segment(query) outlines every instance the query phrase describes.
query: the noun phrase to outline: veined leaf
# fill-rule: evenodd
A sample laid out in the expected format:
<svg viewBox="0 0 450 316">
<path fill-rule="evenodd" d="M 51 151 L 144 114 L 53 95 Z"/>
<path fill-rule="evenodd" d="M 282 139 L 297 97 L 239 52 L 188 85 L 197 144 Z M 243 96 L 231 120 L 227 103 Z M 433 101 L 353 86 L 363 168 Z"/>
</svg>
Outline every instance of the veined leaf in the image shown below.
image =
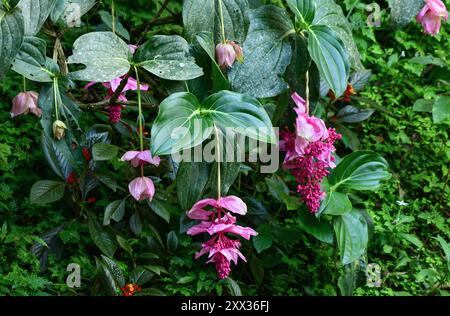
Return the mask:
<svg viewBox="0 0 450 316">
<path fill-rule="evenodd" d="M 315 4 L 317 4 L 313 1 L 311 0 L 287 0 L 288 5 L 291 10 L 300 21 L 300 22 L 304 23 L 308 25 L 312 23 L 314 19 L 316 9 Z"/>
<path fill-rule="evenodd" d="M 31 190 L 30 197 L 31 202 L 35 204 L 47 204 L 55 202 L 61 199 L 64 195 L 65 187 L 65 183 L 56 181 L 48 180 L 39 181 L 34 184 Z"/>
<path fill-rule="evenodd" d="M 20 7 L 24 18 L 24 34 L 30 36 L 36 35 L 40 30 L 52 11 L 56 4 L 56 0 L 20 0 L 18 7 Z"/>
<path fill-rule="evenodd" d="M 24 25 L 23 16 L 21 13 L 20 9 L 16 7 L 7 13 L 0 8 L 0 80 L 10 67 L 13 60 L 16 56 L 19 51 L 23 41 L 24 33 Z"/>
</svg>

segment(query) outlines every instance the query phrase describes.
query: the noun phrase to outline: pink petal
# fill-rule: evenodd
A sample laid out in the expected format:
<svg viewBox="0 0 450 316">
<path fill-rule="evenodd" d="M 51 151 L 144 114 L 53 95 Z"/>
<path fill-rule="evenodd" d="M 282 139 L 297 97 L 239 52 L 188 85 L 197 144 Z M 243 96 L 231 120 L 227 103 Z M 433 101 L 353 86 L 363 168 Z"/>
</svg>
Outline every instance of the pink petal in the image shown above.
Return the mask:
<svg viewBox="0 0 450 316">
<path fill-rule="evenodd" d="M 89 89 L 90 88 L 96 84 L 98 83 L 94 81 L 93 81 L 91 82 L 90 82 L 83 87 L 85 90 Z"/>
<path fill-rule="evenodd" d="M 29 110 L 27 105 L 27 101 L 28 97 L 26 93 L 22 92 L 23 93 L 19 93 L 13 100 L 12 103 L 13 105 L 10 113 L 12 118 L 22 114 L 27 114 Z"/>
<path fill-rule="evenodd" d="M 130 161 L 134 159 L 138 156 L 140 152 L 138 151 L 130 151 L 126 152 L 122 157 L 121 160 L 124 161 Z"/>
<path fill-rule="evenodd" d="M 142 161 L 158 166 L 160 163 L 160 158 L 158 157 L 152 157 L 150 150 L 145 150 L 147 151 L 140 152 L 137 157 Z"/>
<path fill-rule="evenodd" d="M 218 203 L 219 206 L 228 210 L 234 213 L 240 214 L 241 215 L 245 215 L 247 212 L 247 207 L 245 203 L 239 198 L 235 196 L 227 196 L 229 197 L 224 197 L 219 200 Z"/>
<path fill-rule="evenodd" d="M 129 191 L 135 200 L 140 201 L 147 199 L 151 200 L 153 197 L 155 192 L 155 188 L 152 180 L 148 178 L 144 177 L 139 177 L 130 182 L 129 187 Z"/>
<path fill-rule="evenodd" d="M 131 44 L 128 45 L 128 46 L 130 50 L 132 53 L 133 54 L 135 53 L 139 46 Z"/>
<path fill-rule="evenodd" d="M 256 231 L 251 228 L 247 227 L 244 227 L 236 225 L 232 225 L 224 230 L 222 231 L 225 233 L 232 233 L 240 236 L 248 240 L 249 240 L 251 236 L 257 236 L 258 234 Z"/>
<path fill-rule="evenodd" d="M 190 235 L 196 235 L 202 233 L 206 233 L 212 224 L 209 222 L 204 221 L 199 224 L 192 227 L 188 229 L 187 234 Z"/>
<path fill-rule="evenodd" d="M 203 220 L 208 220 L 210 215 L 214 212 L 204 210 L 203 208 L 209 205 L 215 207 L 217 203 L 216 204 L 216 200 L 212 199 L 205 199 L 196 203 L 187 214 L 188 217 L 192 219 Z"/>
<path fill-rule="evenodd" d="M 292 99 L 297 106 L 297 109 L 294 110 L 298 113 L 296 114 L 306 114 L 306 102 L 298 93 L 294 92 L 291 96 Z"/>
</svg>

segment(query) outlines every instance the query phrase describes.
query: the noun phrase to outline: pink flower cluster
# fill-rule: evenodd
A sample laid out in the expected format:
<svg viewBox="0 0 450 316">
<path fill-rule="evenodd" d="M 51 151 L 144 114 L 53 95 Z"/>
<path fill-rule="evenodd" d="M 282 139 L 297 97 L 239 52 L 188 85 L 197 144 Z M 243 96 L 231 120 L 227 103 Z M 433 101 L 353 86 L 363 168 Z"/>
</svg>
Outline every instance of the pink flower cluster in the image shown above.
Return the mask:
<svg viewBox="0 0 450 316">
<path fill-rule="evenodd" d="M 194 255 L 196 259 L 208 253 L 208 263 L 214 263 L 219 278 L 224 279 L 228 277 L 231 271 L 231 261 L 237 264 L 239 258 L 246 262 L 246 259 L 239 249 L 241 245 L 240 241 L 231 239 L 225 235 L 228 233 L 237 235 L 249 240 L 251 236 L 256 236 L 257 232 L 251 228 L 236 225 L 236 217 L 232 216 L 230 212 L 242 215 L 247 214 L 247 206 L 241 199 L 235 196 L 221 197 L 217 200 L 213 199 L 208 199 L 202 200 L 196 203 L 187 214 L 189 218 L 202 221 L 197 225 L 191 227 L 186 233 L 190 235 L 195 235 L 203 233 L 208 233 L 212 238 L 208 241 L 202 244 L 202 249 Z M 213 208 L 206 210 L 207 205 Z"/>
<path fill-rule="evenodd" d="M 128 100 L 125 94 L 128 91 L 137 91 L 137 80 L 125 74 L 108 82 L 101 83 L 103 86 L 108 89 L 108 94 L 106 99 L 110 99 L 115 92 L 119 87 L 122 80 L 128 77 L 127 83 L 118 98 L 119 101 L 124 102 L 128 101 Z M 121 119 L 122 105 L 113 105 L 108 108 L 109 114 L 109 118 L 112 123 L 118 123 Z M 89 82 L 83 89 L 88 89 L 98 83 L 96 82 Z M 145 84 L 141 84 L 140 89 L 142 91 L 148 91 L 149 86 Z M 134 54 L 137 48 L 137 45 L 129 45 L 130 51 Z"/>
<path fill-rule="evenodd" d="M 321 189 L 321 184 L 323 180 L 329 173 L 329 169 L 335 167 L 334 158 L 331 153 L 335 152 L 334 143 L 342 137 L 332 128 L 327 129 L 323 120 L 313 116 L 309 116 L 306 107 L 306 102 L 296 92 L 291 96 L 297 106 L 295 110 L 297 114 L 296 125 L 296 132 L 293 133 L 287 130 L 280 133 L 281 139 L 281 149 L 286 152 L 286 155 L 283 167 L 291 172 L 296 178 L 298 184 L 297 189 L 301 196 L 303 201 L 312 213 L 317 213 L 321 202 L 326 195 Z"/>
<path fill-rule="evenodd" d="M 130 182 L 129 187 L 129 191 L 133 198 L 138 201 L 142 201 L 147 199 L 151 201 L 155 193 L 155 187 L 153 182 L 150 178 L 146 177 L 142 176 L 137 178 Z M 143 170 L 143 166 L 148 163 L 158 166 L 160 162 L 160 157 L 152 157 L 150 150 L 146 150 L 144 151 L 131 151 L 127 152 L 122 156 L 121 161 L 129 161 L 133 167 L 141 167 L 141 170 Z"/>
<path fill-rule="evenodd" d="M 426 4 L 418 14 L 416 17 L 417 22 L 422 24 L 424 28 L 424 32 L 434 36 L 438 34 L 440 30 L 441 24 L 441 19 L 448 20 L 448 12 L 446 7 L 444 3 L 440 0 L 426 0 Z"/>
</svg>

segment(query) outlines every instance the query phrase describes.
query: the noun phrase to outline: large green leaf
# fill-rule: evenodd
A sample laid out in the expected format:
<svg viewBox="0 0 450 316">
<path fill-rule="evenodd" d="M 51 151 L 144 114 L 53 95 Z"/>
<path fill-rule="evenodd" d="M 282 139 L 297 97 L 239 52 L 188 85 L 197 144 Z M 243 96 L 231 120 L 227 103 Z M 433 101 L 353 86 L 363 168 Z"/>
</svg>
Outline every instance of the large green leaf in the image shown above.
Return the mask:
<svg viewBox="0 0 450 316">
<path fill-rule="evenodd" d="M 341 260 L 344 265 L 349 264 L 359 259 L 364 253 L 366 249 L 368 240 L 368 231 L 367 224 L 363 216 L 356 210 L 346 213 L 341 216 L 336 218 L 334 222 L 334 229 L 340 254 Z"/>
<path fill-rule="evenodd" d="M 183 13 L 184 35 L 187 40 L 191 43 L 195 40 L 195 36 L 202 31 L 213 32 L 214 28 L 215 8 L 215 1 L 211 0 L 210 1 L 198 0 L 184 0 L 183 5 Z"/>
<path fill-rule="evenodd" d="M 333 244 L 333 229 L 329 221 L 322 219 L 318 219 L 317 217 L 305 210 L 303 210 L 298 213 L 301 228 L 319 240 L 326 243 Z"/>
<path fill-rule="evenodd" d="M 123 217 L 125 214 L 125 200 L 118 200 L 111 202 L 105 209 L 103 224 L 105 226 L 110 225 L 111 219 L 113 219 L 117 222 L 121 221 Z"/>
<path fill-rule="evenodd" d="M 93 158 L 96 161 L 107 161 L 111 160 L 116 157 L 117 157 L 118 153 L 118 147 L 110 144 L 98 143 L 93 146 L 92 150 Z"/>
<path fill-rule="evenodd" d="M 51 71 L 46 68 L 47 59 L 46 54 L 46 42 L 39 38 L 31 36 L 25 37 L 19 52 L 13 62 L 11 69 L 30 80 L 38 82 L 52 82 Z"/>
<path fill-rule="evenodd" d="M 125 42 L 112 32 L 91 32 L 78 38 L 73 45 L 73 55 L 68 58 L 68 64 L 83 64 L 87 67 L 85 69 L 76 71 L 69 74 L 72 79 L 76 80 L 104 82 L 117 78 L 127 73 L 130 68 L 130 61 L 132 57 L 131 51 Z"/>
<path fill-rule="evenodd" d="M 64 195 L 65 187 L 65 183 L 56 181 L 48 180 L 42 180 L 44 181 L 39 181 L 35 183 L 32 187 L 31 191 L 30 196 L 31 203 L 36 204 L 47 204 L 55 202 L 61 199 Z"/>
<path fill-rule="evenodd" d="M 330 191 L 347 189 L 362 190 L 375 190 L 379 188 L 382 180 L 388 179 L 391 175 L 388 171 L 388 164 L 385 159 L 375 152 L 369 151 L 357 151 L 345 157 L 333 171 L 329 177 Z"/>
<path fill-rule="evenodd" d="M 340 5 L 336 4 L 334 0 L 315 0 L 316 4 L 316 15 L 313 24 L 318 25 L 325 25 L 331 28 L 338 36 L 342 41 L 346 49 L 351 66 L 359 71 L 364 68 L 361 62 L 361 57 L 353 37 L 352 31 L 352 27 L 345 16 Z"/>
<path fill-rule="evenodd" d="M 153 74 L 161 78 L 169 80 L 176 80 L 181 81 L 194 79 L 203 75 L 202 69 L 196 65 L 193 57 L 189 55 L 189 44 L 181 37 L 177 35 L 168 36 L 162 35 L 156 35 L 138 49 L 135 56 L 135 62 Z"/>
<path fill-rule="evenodd" d="M 97 266 L 100 270 L 105 281 L 105 282 L 109 287 L 110 291 L 112 295 L 117 295 L 117 293 L 120 293 L 120 289 L 125 285 L 125 278 L 122 271 L 118 265 L 114 261 L 103 255 L 101 255 L 101 260 L 95 257 Z"/>
<path fill-rule="evenodd" d="M 349 74 L 349 63 L 347 54 L 341 40 L 336 35 L 329 26 L 319 25 L 309 27 L 308 47 L 311 57 L 319 69 L 321 76 L 331 88 L 337 97 L 342 95 L 345 91 L 347 87 Z"/>
<path fill-rule="evenodd" d="M 391 9 L 391 19 L 394 25 L 399 26 L 403 26 L 409 23 L 419 12 L 425 4 L 425 0 L 388 0 L 389 5 Z"/>
<path fill-rule="evenodd" d="M 308 25 L 312 23 L 314 19 L 316 7 L 315 8 L 316 3 L 312 0 L 287 0 L 288 5 L 291 10 L 299 20 L 301 22 Z"/>
<path fill-rule="evenodd" d="M 230 71 L 229 76 L 233 90 L 239 92 L 248 94 L 255 97 L 262 98 L 277 96 L 288 88 L 287 84 L 281 79 L 291 60 L 291 47 L 288 40 L 288 36 L 294 33 L 294 27 L 285 10 L 269 5 L 253 10 L 249 10 L 250 28 L 243 47 L 245 58 L 244 64 L 236 63 Z"/>
<path fill-rule="evenodd" d="M 328 192 L 326 198 L 322 202 L 318 214 L 332 215 L 337 216 L 342 215 L 352 210 L 352 205 L 347 195 L 347 194 L 339 192 L 332 191 Z"/>
<path fill-rule="evenodd" d="M 52 22 L 60 24 L 71 27 L 76 26 L 81 26 L 80 18 L 88 12 L 95 4 L 97 0 L 57 0 L 56 4 L 53 10 L 50 15 Z"/>
<path fill-rule="evenodd" d="M 191 43 L 195 42 L 195 37 L 201 32 L 210 32 L 214 35 L 214 39 L 217 43 L 221 41 L 221 31 L 219 11 L 219 1 L 215 0 L 184 0 L 183 7 L 183 12 L 184 34 L 187 40 Z M 248 22 L 247 20 L 246 13 L 249 7 L 247 0 L 222 0 L 222 9 L 224 20 L 225 35 L 227 40 L 231 40 L 240 43 L 244 42 Z"/>
<path fill-rule="evenodd" d="M 36 35 L 40 30 L 55 6 L 57 0 L 20 0 L 18 7 L 20 7 L 24 18 L 24 34 L 30 36 Z"/>
<path fill-rule="evenodd" d="M 337 122 L 352 123 L 357 123 L 361 122 L 370 118 L 375 111 L 374 109 L 362 109 L 349 105 L 347 105 L 340 110 L 336 116 L 337 120 Z"/>
<path fill-rule="evenodd" d="M 224 131 L 228 128 L 241 128 L 243 135 L 266 142 L 275 143 L 275 137 L 269 117 L 258 101 L 252 97 L 228 91 L 222 91 L 208 97 L 201 104 L 193 94 L 185 92 L 176 93 L 168 97 L 161 103 L 159 114 L 152 127 L 152 154 L 157 155 L 166 155 L 194 147 L 200 144 L 211 135 L 214 125 Z"/>
<path fill-rule="evenodd" d="M 15 8 L 8 12 L 3 11 L 0 7 L 0 80 L 6 72 L 10 67 L 22 44 L 24 35 L 24 24 L 23 17 L 21 13 L 19 8 Z"/>
</svg>

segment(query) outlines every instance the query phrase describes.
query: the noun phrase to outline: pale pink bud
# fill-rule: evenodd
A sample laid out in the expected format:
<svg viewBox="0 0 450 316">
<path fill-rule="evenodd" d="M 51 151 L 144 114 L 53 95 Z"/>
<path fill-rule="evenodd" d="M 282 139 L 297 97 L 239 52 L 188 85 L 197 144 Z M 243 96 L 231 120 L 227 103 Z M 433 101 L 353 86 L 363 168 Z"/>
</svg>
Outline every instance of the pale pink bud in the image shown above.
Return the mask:
<svg viewBox="0 0 450 316">
<path fill-rule="evenodd" d="M 216 51 L 217 59 L 218 63 L 221 68 L 228 68 L 232 66 L 236 59 L 236 53 L 232 45 L 228 44 L 221 43 L 216 46 Z"/>
<path fill-rule="evenodd" d="M 244 56 L 242 48 L 237 44 L 234 42 L 232 41 L 228 43 L 233 46 L 233 47 L 235 51 L 236 57 L 237 60 L 241 63 L 245 62 L 244 61 Z"/>
<path fill-rule="evenodd" d="M 38 94 L 33 91 L 24 92 L 20 93 L 13 99 L 12 104 L 13 105 L 10 113 L 12 118 L 16 117 L 16 116 L 24 114 L 25 115 L 31 112 L 35 115 L 39 117 L 42 115 L 42 110 L 38 106 Z"/>
<path fill-rule="evenodd" d="M 416 17 L 417 22 L 422 24 L 424 28 L 424 32 L 434 36 L 439 33 L 441 25 L 441 18 L 448 20 L 448 12 L 444 4 L 441 0 L 426 0 L 426 4 L 418 14 Z"/>
<path fill-rule="evenodd" d="M 151 201 L 155 193 L 155 187 L 153 182 L 150 178 L 144 177 L 139 177 L 130 182 L 129 187 L 129 191 L 133 198 L 138 201 L 142 201 L 147 199 Z"/>
</svg>

